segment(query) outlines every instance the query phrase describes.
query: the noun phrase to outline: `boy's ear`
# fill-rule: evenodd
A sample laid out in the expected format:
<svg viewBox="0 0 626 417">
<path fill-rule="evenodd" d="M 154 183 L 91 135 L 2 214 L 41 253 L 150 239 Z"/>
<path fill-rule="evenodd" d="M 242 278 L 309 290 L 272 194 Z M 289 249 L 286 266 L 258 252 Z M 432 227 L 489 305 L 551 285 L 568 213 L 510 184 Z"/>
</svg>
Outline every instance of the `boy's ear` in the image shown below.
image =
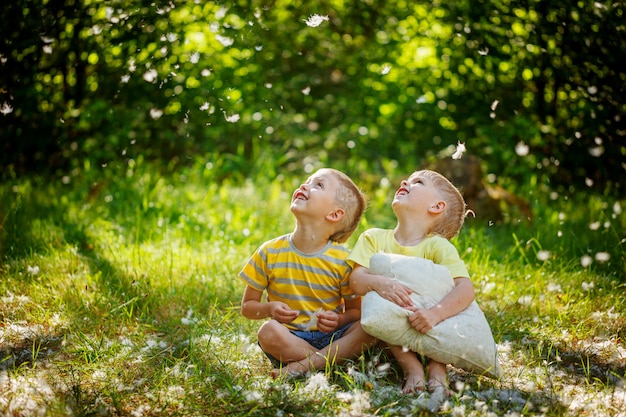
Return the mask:
<svg viewBox="0 0 626 417">
<path fill-rule="evenodd" d="M 438 214 L 444 211 L 446 206 L 446 202 L 442 200 L 440 200 L 433 204 L 428 208 L 428 212 L 432 214 Z"/>
<path fill-rule="evenodd" d="M 326 215 L 326 219 L 333 222 L 337 222 L 341 220 L 345 215 L 345 211 L 341 208 L 337 208 Z"/>
</svg>

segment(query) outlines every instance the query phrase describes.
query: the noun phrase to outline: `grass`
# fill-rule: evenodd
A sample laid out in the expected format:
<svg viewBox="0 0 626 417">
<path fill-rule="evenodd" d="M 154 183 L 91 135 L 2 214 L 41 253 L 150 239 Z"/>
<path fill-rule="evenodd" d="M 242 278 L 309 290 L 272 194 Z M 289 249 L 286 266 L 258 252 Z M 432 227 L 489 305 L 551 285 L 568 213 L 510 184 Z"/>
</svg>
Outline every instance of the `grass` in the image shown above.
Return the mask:
<svg viewBox="0 0 626 417">
<path fill-rule="evenodd" d="M 399 393 L 398 369 L 383 351 L 375 349 L 343 367 L 332 367 L 307 379 L 283 383 L 269 379 L 270 366 L 256 345 L 255 332 L 260 323 L 244 319 L 237 310 L 243 287 L 236 274 L 257 246 L 267 238 L 293 230 L 287 202 L 299 179 L 218 180 L 206 165 L 162 176 L 154 166 L 136 161 L 123 166 L 80 170 L 54 180 L 38 177 L 18 178 L 0 185 L 0 414 L 15 416 L 107 415 L 124 416 L 241 416 L 341 416 L 452 415 L 456 416 L 571 415 L 625 415 L 624 381 L 626 377 L 625 220 L 620 208 L 625 204 L 595 196 L 560 197 L 546 190 L 528 192 L 536 215 L 531 223 L 511 216 L 508 222 L 493 225 L 470 219 L 456 242 L 470 270 L 479 300 L 498 343 L 505 376 L 499 382 L 450 369 L 450 378 L 459 395 L 444 401 L 434 396 L 404 396 Z M 358 233 L 371 226 L 392 227 L 395 223 L 388 203 L 395 185 L 379 187 L 365 182 L 371 205 L 359 229 L 347 244 L 351 246 Z"/>
</svg>

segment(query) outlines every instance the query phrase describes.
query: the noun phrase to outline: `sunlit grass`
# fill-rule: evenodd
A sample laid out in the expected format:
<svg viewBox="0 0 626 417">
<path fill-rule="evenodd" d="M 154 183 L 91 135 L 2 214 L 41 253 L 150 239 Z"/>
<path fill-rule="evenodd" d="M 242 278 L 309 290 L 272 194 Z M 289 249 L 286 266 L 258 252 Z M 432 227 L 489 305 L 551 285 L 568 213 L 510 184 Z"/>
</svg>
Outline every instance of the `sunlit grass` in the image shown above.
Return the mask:
<svg viewBox="0 0 626 417">
<path fill-rule="evenodd" d="M 516 415 L 618 415 L 624 404 L 626 303 L 624 295 L 624 221 L 620 202 L 536 196 L 534 219 L 478 227 L 470 218 L 456 242 L 468 266 L 482 307 L 498 342 L 505 376 L 499 382 L 453 371 L 450 379 L 460 395 L 446 401 L 426 395 L 406 397 L 400 394 L 398 368 L 378 348 L 343 367 L 333 367 L 308 379 L 284 382 L 269 379 L 270 366 L 254 340 L 258 324 L 240 316 L 238 306 L 243 288 L 236 274 L 259 244 L 270 237 L 293 230 L 293 219 L 287 208 L 291 191 L 300 182 L 295 178 L 220 181 L 203 164 L 180 174 L 162 176 L 158 170 L 140 161 L 120 167 L 88 171 L 54 182 L 29 177 L 0 186 L 0 297 L 0 413 L 11 415 L 254 415 L 263 416 L 314 415 Z M 370 207 L 357 233 L 371 226 L 394 227 L 389 201 L 393 187 L 368 184 Z"/>
</svg>

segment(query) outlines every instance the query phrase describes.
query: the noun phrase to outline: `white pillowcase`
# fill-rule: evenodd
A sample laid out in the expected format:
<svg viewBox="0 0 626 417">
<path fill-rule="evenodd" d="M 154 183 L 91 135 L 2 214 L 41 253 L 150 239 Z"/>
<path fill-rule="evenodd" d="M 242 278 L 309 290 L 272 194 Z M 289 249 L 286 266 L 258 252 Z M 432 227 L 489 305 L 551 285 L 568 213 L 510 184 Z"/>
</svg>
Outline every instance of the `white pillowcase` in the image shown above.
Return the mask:
<svg viewBox="0 0 626 417">
<path fill-rule="evenodd" d="M 489 325 L 482 311 L 475 301 L 466 309 L 460 313 L 441 322 L 424 335 L 411 326 L 407 318 L 411 312 L 383 298 L 375 291 L 370 291 L 363 297 L 361 324 L 364 330 L 371 335 L 392 345 L 402 346 L 442 363 L 450 364 L 460 369 L 498 379 L 502 376 L 495 342 Z M 446 267 L 423 258 L 381 253 L 372 256 L 369 269 L 371 273 L 385 276 L 398 281 L 412 290 L 413 303 L 418 307 L 427 309 L 438 303 L 449 292 L 454 288 L 454 280 Z"/>
</svg>

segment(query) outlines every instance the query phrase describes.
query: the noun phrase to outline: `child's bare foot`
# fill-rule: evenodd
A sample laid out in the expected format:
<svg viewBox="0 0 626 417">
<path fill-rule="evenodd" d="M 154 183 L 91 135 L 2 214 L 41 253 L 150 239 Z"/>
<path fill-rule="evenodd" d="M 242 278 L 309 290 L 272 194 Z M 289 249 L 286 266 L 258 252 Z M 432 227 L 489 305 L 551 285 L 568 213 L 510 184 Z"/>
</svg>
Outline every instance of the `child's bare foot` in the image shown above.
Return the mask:
<svg viewBox="0 0 626 417">
<path fill-rule="evenodd" d="M 429 393 L 433 394 L 437 392 L 442 392 L 445 397 L 448 397 L 452 395 L 452 392 L 449 387 L 447 380 L 442 381 L 438 379 L 429 378 L 428 383 L 428 389 Z"/>
<path fill-rule="evenodd" d="M 403 394 L 410 394 L 418 392 L 424 391 L 425 387 L 424 382 L 424 376 L 423 372 L 406 372 L 405 383 L 402 390 Z"/>
<path fill-rule="evenodd" d="M 271 377 L 274 379 L 278 379 L 282 378 L 291 379 L 306 376 L 309 372 L 308 368 L 298 362 L 292 362 L 279 368 L 276 368 L 271 371 Z"/>
<path fill-rule="evenodd" d="M 428 369 L 428 390 L 431 394 L 441 390 L 445 396 L 450 396 L 451 392 L 448 383 L 446 368 L 445 364 L 443 364 L 436 362 L 430 362 Z"/>
<path fill-rule="evenodd" d="M 283 379 L 281 378 L 289 379 L 296 378 L 301 376 L 305 374 L 301 373 L 298 373 L 300 372 L 290 370 L 286 367 L 281 367 L 283 368 L 276 368 L 272 370 L 270 376 L 271 374 L 272 379 Z"/>
</svg>

